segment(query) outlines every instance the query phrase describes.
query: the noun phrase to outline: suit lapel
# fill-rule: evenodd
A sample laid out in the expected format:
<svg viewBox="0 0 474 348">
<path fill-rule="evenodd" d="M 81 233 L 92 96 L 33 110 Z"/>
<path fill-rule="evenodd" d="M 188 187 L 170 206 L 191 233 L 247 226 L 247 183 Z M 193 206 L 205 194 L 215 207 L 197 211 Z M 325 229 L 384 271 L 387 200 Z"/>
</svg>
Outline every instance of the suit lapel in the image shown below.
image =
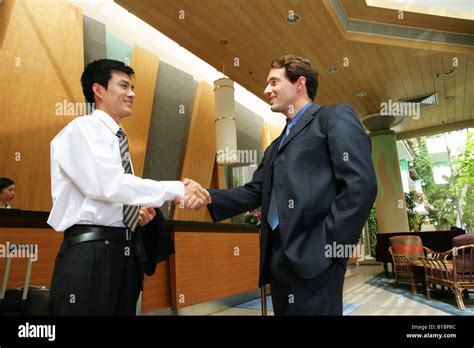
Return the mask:
<svg viewBox="0 0 474 348">
<path fill-rule="evenodd" d="M 314 119 L 314 115 L 318 112 L 321 107 L 319 105 L 313 104 L 308 108 L 300 118 L 297 123 L 295 127 L 293 128 L 288 136 L 284 141 L 284 142 L 280 148 L 281 152 L 288 142 L 289 142 L 302 130 Z"/>
</svg>

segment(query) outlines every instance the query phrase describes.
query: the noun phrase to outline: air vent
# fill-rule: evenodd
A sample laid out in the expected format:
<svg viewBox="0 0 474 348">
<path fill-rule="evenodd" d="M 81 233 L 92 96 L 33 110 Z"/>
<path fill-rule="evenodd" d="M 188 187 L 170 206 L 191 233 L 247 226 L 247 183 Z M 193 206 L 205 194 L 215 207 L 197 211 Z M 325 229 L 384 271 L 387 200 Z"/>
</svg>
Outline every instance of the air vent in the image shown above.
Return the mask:
<svg viewBox="0 0 474 348">
<path fill-rule="evenodd" d="M 436 92 L 412 98 L 404 99 L 400 100 L 400 102 L 413 103 L 419 103 L 421 107 L 422 106 L 427 106 L 434 105 L 438 104 L 438 99 L 437 94 Z"/>
</svg>

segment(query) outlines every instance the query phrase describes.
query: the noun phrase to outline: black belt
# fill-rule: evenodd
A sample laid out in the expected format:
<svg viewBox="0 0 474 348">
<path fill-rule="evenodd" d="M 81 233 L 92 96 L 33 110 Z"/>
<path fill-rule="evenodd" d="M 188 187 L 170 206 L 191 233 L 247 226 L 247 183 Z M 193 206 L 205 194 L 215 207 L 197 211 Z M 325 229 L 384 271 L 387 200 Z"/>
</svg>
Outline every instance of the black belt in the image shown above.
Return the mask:
<svg viewBox="0 0 474 348">
<path fill-rule="evenodd" d="M 119 240 L 128 241 L 132 239 L 132 232 L 129 228 L 119 227 L 102 226 L 92 225 L 74 225 L 64 231 L 64 237 L 67 241 L 68 245 L 71 246 L 81 243 L 90 241 L 105 240 Z"/>
</svg>

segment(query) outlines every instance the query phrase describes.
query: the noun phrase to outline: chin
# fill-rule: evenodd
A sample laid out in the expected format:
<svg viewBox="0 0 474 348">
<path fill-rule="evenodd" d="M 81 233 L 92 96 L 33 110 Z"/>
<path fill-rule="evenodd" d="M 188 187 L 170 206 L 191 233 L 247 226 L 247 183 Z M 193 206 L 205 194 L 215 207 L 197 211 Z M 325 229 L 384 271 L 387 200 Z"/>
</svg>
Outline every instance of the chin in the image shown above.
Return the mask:
<svg viewBox="0 0 474 348">
<path fill-rule="evenodd" d="M 122 112 L 122 117 L 127 117 L 132 115 L 132 110 L 130 109 L 128 110 L 124 110 L 123 114 Z"/>
<path fill-rule="evenodd" d="M 274 106 L 271 106 L 271 110 L 274 112 L 283 112 L 284 110 L 280 107 L 276 105 L 272 105 Z"/>
</svg>

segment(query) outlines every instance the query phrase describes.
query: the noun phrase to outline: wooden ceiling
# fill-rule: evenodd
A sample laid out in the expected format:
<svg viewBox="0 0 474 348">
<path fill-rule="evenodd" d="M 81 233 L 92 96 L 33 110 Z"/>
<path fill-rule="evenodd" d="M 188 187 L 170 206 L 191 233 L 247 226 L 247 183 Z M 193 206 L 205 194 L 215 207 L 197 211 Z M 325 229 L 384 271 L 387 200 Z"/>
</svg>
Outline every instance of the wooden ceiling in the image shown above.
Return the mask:
<svg viewBox="0 0 474 348">
<path fill-rule="evenodd" d="M 286 54 L 296 54 L 308 58 L 319 72 L 319 85 L 316 103 L 323 105 L 332 105 L 345 102 L 353 105 L 360 117 L 380 112 L 380 103 L 390 100 L 395 101 L 434 92 L 438 93 L 438 105 L 421 108 L 421 118 L 416 120 L 408 117 L 396 128 L 399 138 L 470 127 L 474 127 L 474 47 L 433 43 L 350 32 L 346 32 L 339 22 L 329 0 L 144 0 L 114 0 L 119 4 L 188 50 L 219 70 L 225 65 L 226 75 L 265 101 L 264 90 L 271 60 Z M 411 26 L 421 21 L 424 29 L 442 30 L 449 22 L 453 31 L 474 34 L 474 25 L 472 21 L 447 19 L 420 14 L 407 17 Z M 366 20 L 389 23 L 389 11 L 396 19 L 397 11 L 372 8 Z M 284 21 L 290 10 L 301 16 L 301 22 L 291 25 Z M 357 0 L 345 12 L 360 15 L 360 6 L 365 5 L 364 0 Z M 452 76 L 444 76 L 443 71 L 453 68 L 453 57 L 459 61 Z M 335 74 L 328 73 L 327 68 L 334 66 L 339 69 Z M 356 96 L 357 91 L 367 91 L 367 96 L 361 98 Z M 445 97 L 455 95 L 455 100 L 448 101 Z M 240 65 L 234 66 L 237 57 Z M 347 5 L 347 0 L 342 0 L 342 4 Z"/>
</svg>

